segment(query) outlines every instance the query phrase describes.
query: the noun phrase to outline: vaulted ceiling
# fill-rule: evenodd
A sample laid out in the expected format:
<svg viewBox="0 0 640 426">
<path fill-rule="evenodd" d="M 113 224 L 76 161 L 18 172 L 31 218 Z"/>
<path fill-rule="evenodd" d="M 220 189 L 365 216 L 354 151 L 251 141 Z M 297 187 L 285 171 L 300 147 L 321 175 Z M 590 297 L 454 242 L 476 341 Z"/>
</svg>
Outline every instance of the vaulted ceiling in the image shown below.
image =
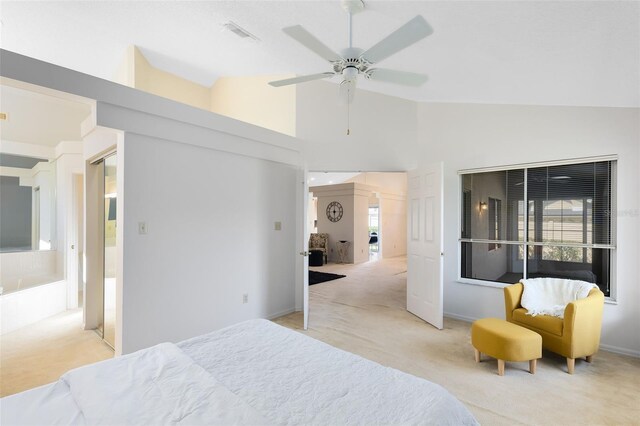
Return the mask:
<svg viewBox="0 0 640 426">
<path fill-rule="evenodd" d="M 367 1 L 365 11 L 355 16 L 353 22 L 354 45 L 365 49 L 371 46 L 417 14 L 423 15 L 435 30 L 433 35 L 380 63 L 383 67 L 425 73 L 431 78 L 419 89 L 369 81 L 359 82 L 361 88 L 418 101 L 634 107 L 640 106 L 640 3 L 635 1 Z M 77 1 L 19 2 L 3 1 L 0 5 L 2 24 L 2 48 L 108 79 L 113 77 L 128 45 L 136 44 L 153 66 L 208 86 L 220 76 L 324 72 L 328 64 L 284 34 L 281 27 L 300 24 L 337 52 L 347 46 L 347 17 L 338 1 L 181 1 L 177 2 L 145 1 Z M 242 39 L 222 27 L 227 21 L 233 21 L 260 39 Z"/>
</svg>

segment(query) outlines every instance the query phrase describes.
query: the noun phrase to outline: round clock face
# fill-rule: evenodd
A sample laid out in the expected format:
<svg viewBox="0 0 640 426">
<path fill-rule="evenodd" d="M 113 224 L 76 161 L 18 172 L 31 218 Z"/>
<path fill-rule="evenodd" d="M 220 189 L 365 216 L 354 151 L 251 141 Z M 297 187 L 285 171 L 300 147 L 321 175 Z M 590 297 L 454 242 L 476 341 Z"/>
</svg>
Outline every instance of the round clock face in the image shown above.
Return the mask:
<svg viewBox="0 0 640 426">
<path fill-rule="evenodd" d="M 326 213 L 328 219 L 333 222 L 337 222 L 342 218 L 343 214 L 343 208 L 342 206 L 339 202 L 336 201 L 332 202 L 327 206 Z"/>
</svg>

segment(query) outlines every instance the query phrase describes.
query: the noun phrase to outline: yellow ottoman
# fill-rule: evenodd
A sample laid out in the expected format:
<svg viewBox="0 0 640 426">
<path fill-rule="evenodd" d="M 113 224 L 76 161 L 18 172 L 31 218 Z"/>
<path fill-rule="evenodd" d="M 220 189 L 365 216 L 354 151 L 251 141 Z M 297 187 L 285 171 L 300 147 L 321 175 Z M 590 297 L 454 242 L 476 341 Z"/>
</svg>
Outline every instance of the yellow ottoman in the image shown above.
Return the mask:
<svg viewBox="0 0 640 426">
<path fill-rule="evenodd" d="M 531 374 L 535 374 L 536 360 L 542 356 L 542 336 L 530 330 L 497 318 L 485 318 L 474 322 L 471 329 L 471 338 L 475 353 L 475 361 L 480 363 L 480 354 L 484 353 L 498 360 L 498 372 L 500 376 L 504 375 L 504 361 L 529 361 L 529 370 Z"/>
</svg>

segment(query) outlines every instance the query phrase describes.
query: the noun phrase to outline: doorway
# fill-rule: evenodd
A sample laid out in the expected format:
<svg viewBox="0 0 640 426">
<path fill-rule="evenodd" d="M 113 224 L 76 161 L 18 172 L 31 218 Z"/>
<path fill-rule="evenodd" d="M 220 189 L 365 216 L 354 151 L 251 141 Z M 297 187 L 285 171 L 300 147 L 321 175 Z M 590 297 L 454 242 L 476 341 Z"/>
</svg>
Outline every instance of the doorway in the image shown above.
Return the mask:
<svg viewBox="0 0 640 426">
<path fill-rule="evenodd" d="M 305 205 L 308 211 L 305 222 L 309 231 L 317 233 L 314 244 L 319 240 L 326 241 L 327 261 L 322 262 L 322 266 L 314 266 L 312 272 L 328 275 L 346 275 L 346 279 L 327 278 L 335 281 L 321 281 L 306 291 L 324 297 L 340 297 L 341 291 L 325 293 L 322 289 L 345 286 L 354 286 L 352 278 L 376 276 L 368 274 L 375 270 L 383 274 L 391 274 L 388 280 L 381 275 L 377 275 L 381 287 L 397 295 L 397 290 L 383 283 L 405 286 L 406 278 L 407 218 L 406 208 L 407 174 L 403 172 L 309 172 L 306 181 L 309 187 L 308 198 Z M 322 261 L 322 257 L 309 246 L 311 254 Z M 346 245 L 348 251 L 344 257 L 339 251 Z M 351 291 L 360 292 L 360 286 L 355 286 Z M 403 296 L 401 303 L 406 307 L 406 301 Z M 307 234 L 308 242 L 313 239 Z M 311 300 L 309 307 L 314 308 Z"/>
<path fill-rule="evenodd" d="M 95 255 L 87 257 L 85 307 L 86 318 L 93 318 L 95 322 L 91 324 L 90 320 L 85 320 L 85 327 L 94 329 L 107 345 L 115 350 L 116 332 L 116 290 L 118 265 L 117 258 L 118 239 L 117 234 L 117 202 L 118 198 L 117 189 L 117 154 L 113 152 L 91 163 L 87 171 L 87 204 L 86 229 L 95 229 L 96 235 L 92 232 L 87 232 L 87 252 L 90 248 Z"/>
<path fill-rule="evenodd" d="M 369 206 L 369 223 L 368 227 L 369 233 L 369 261 L 378 260 L 380 256 L 379 213 L 379 205 L 375 204 Z"/>
<path fill-rule="evenodd" d="M 402 256 L 406 254 L 407 229 L 406 214 L 406 198 L 407 178 L 405 172 L 308 172 L 309 195 L 308 212 L 306 220 L 312 233 L 324 234 L 328 237 L 327 249 L 328 263 L 340 263 L 338 252 L 338 244 L 342 241 L 346 241 L 350 247 L 346 263 L 360 263 L 387 258 Z M 328 215 L 328 205 L 338 206 L 337 214 Z"/>
</svg>

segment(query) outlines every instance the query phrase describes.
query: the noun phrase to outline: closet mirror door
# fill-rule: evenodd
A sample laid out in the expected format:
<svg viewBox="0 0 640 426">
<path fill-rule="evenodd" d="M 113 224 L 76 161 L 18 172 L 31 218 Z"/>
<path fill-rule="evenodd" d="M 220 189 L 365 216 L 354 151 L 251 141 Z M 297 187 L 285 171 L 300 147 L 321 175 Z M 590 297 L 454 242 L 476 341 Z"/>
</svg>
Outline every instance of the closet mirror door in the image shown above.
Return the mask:
<svg viewBox="0 0 640 426">
<path fill-rule="evenodd" d="M 117 186 L 116 175 L 117 159 L 116 154 L 112 154 L 104 159 L 104 241 L 104 248 L 103 313 L 103 338 L 106 343 L 113 347 L 115 346 L 116 295 L 116 272 L 118 266 L 116 260 L 117 241 L 116 237 L 117 217 L 116 211 L 117 199 Z"/>
</svg>

